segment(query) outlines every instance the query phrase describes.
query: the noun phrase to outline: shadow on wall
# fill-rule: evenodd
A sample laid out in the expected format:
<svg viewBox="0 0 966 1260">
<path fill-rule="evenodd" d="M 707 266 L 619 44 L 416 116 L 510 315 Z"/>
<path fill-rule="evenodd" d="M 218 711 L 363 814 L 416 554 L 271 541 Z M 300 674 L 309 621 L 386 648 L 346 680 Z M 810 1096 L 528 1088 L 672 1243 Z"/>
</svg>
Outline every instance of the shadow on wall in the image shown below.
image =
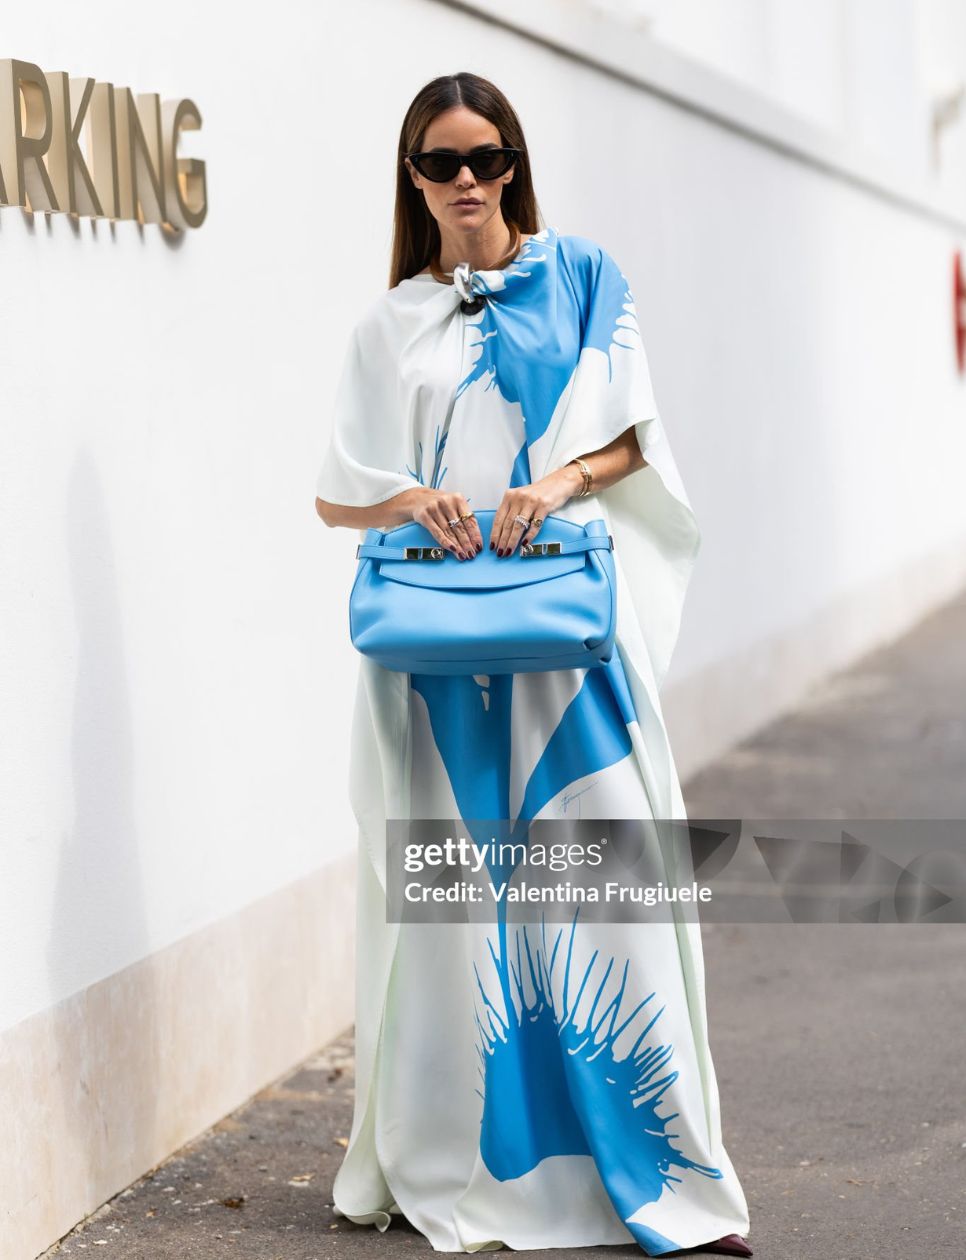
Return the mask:
<svg viewBox="0 0 966 1260">
<path fill-rule="evenodd" d="M 48 1113 L 46 1132 L 63 1136 L 63 1148 L 54 1153 L 47 1192 L 58 1196 L 46 1211 L 65 1230 L 131 1182 L 133 1155 L 163 1147 L 155 1101 L 162 1050 L 154 994 L 141 967 L 117 973 L 116 958 L 142 959 L 150 950 L 134 808 L 134 758 L 130 693 L 111 528 L 97 466 L 83 449 L 71 469 L 65 515 L 77 648 L 71 743 L 74 812 L 72 828 L 64 837 L 51 912 L 47 962 L 52 988 L 76 994 L 71 1017 L 50 1022 L 59 1043 L 51 1047 L 50 1080 L 43 1083 Z M 22 1120 L 37 1124 L 36 1098 Z M 113 978 L 87 987 L 90 974 Z"/>
</svg>

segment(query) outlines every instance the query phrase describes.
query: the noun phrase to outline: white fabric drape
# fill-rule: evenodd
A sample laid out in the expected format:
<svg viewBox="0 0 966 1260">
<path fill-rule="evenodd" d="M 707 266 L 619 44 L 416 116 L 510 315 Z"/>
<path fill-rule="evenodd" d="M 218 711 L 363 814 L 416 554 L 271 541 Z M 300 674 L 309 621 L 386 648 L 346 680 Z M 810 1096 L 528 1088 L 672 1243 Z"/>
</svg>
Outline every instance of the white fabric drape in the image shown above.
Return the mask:
<svg viewBox="0 0 966 1260">
<path fill-rule="evenodd" d="M 488 297 L 481 313 L 464 314 L 459 290 L 421 273 L 372 301 L 351 336 L 336 397 L 331 439 L 315 488 L 322 500 L 349 506 L 374 506 L 415 485 L 435 485 L 464 492 L 474 508 L 495 508 L 505 487 L 534 481 L 575 457 L 599 449 L 633 426 L 647 466 L 594 495 L 571 499 L 558 513 L 579 522 L 603 516 L 613 537 L 618 584 L 618 667 L 633 707 L 625 716 L 628 757 L 606 768 L 583 805 L 604 815 L 684 819 L 685 810 L 658 696 L 676 641 L 700 534 L 657 409 L 633 298 L 618 264 L 597 243 L 548 228 L 530 237 L 508 268 L 469 272 L 468 289 Z M 383 1229 L 401 1208 L 440 1250 L 585 1245 L 634 1239 L 651 1255 L 748 1229 L 747 1203 L 722 1143 L 717 1087 L 708 1044 L 700 929 L 680 918 L 665 926 L 584 925 L 587 946 L 602 944 L 616 958 L 640 959 L 644 990 L 661 980 L 684 1070 L 670 1100 L 683 1115 L 671 1127 L 692 1138 L 694 1162 L 717 1170 L 714 1178 L 688 1170 L 656 1197 L 642 1193 L 638 1206 L 618 1169 L 620 1153 L 544 1158 L 517 1181 L 522 1197 L 511 1198 L 514 1178 L 495 1176 L 477 1151 L 454 1186 L 455 1142 L 464 1156 L 479 1125 L 479 1094 L 468 1089 L 436 1124 L 426 1166 L 391 1154 L 393 1126 L 417 1125 L 403 1116 L 403 1077 L 390 1059 L 387 1036 L 397 1060 L 416 1054 L 402 1011 L 412 1020 L 432 988 L 460 1010 L 467 960 L 483 957 L 470 937 L 448 950 L 426 950 L 433 927 L 385 923 L 385 820 L 412 817 L 413 774 L 421 797 L 438 799 L 442 816 L 460 817 L 460 788 L 442 739 L 431 687 L 360 658 L 352 737 L 351 801 L 359 826 L 356 1106 L 347 1153 L 334 1185 L 337 1211 Z M 540 715 L 533 728 L 550 732 L 584 679 L 555 697 L 546 675 L 513 679 L 513 705 Z M 664 851 L 667 882 L 690 882 L 677 849 Z M 520 782 L 525 737 L 518 721 L 512 758 Z M 428 1081 L 415 1115 L 433 1116 L 433 1083 Z M 455 401 L 449 436 L 441 443 L 442 421 Z M 497 704 L 498 690 L 482 681 L 486 705 Z M 405 1092 L 421 1089 L 415 1076 Z"/>
</svg>

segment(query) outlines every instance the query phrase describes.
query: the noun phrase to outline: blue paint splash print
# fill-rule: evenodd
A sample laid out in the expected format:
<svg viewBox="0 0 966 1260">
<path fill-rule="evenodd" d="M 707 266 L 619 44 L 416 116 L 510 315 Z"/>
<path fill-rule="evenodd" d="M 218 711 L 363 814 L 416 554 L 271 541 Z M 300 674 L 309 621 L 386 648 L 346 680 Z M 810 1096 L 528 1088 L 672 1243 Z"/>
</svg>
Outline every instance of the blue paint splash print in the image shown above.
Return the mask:
<svg viewBox="0 0 966 1260">
<path fill-rule="evenodd" d="M 672 1053 L 670 1046 L 641 1046 L 660 1011 L 640 1034 L 629 1055 L 617 1060 L 613 1044 L 646 1003 L 615 1024 L 627 980 L 627 961 L 619 992 L 605 1007 L 602 1017 L 592 1024 L 607 978 L 617 959 L 609 960 L 594 1001 L 582 1024 L 577 1013 L 597 951 L 570 1004 L 574 918 L 560 1010 L 550 990 L 556 952 L 525 942 L 532 997 L 525 997 L 518 928 L 513 967 L 508 939 L 506 900 L 497 906 L 497 944 L 488 941 L 497 987 L 489 992 L 477 970 L 476 981 L 483 1008 L 476 1014 L 484 1089 L 479 1152 L 497 1181 L 523 1176 L 551 1155 L 593 1155 L 612 1200 L 625 1219 L 676 1180 L 669 1172 L 671 1165 L 720 1179 L 721 1171 L 693 1161 L 670 1144 L 674 1134 L 665 1134 L 656 1107 L 678 1073 L 661 1074 Z M 434 737 L 466 829 L 485 852 L 489 835 L 475 834 L 474 820 L 510 819 L 511 715 L 515 686 L 525 685 L 517 675 L 489 675 L 483 688 L 475 678 L 412 674 L 412 687 L 425 699 Z M 627 683 L 618 651 L 607 665 L 587 670 L 529 776 L 519 813 L 504 838 L 508 846 L 527 843 L 530 821 L 568 787 L 626 758 L 632 750 L 627 725 Z M 628 1227 L 645 1246 L 668 1250 L 677 1244 L 642 1225 L 628 1221 Z M 488 859 L 486 868 L 495 885 L 512 879 L 517 864 Z M 608 1012 L 612 1017 L 601 1042 L 596 1040 Z M 594 1137 L 606 1131 L 606 1142 Z"/>
<path fill-rule="evenodd" d="M 439 973 L 460 985 L 460 1096 L 452 1098 L 459 1124 L 442 1114 L 435 1132 L 416 1107 L 401 1137 L 395 1115 L 385 1131 L 388 1155 L 432 1137 L 461 1157 L 473 1132 L 472 1174 L 446 1167 L 433 1191 L 441 1204 L 454 1184 L 445 1223 L 433 1202 L 419 1225 L 436 1227 L 437 1250 L 463 1250 L 464 1230 L 475 1245 L 480 1229 L 500 1229 L 498 1205 L 529 1207 L 548 1185 L 592 1186 L 575 1165 L 565 1173 L 546 1162 L 575 1155 L 594 1162 L 602 1188 L 592 1229 L 614 1241 L 614 1215 L 647 1254 L 660 1255 L 698 1241 L 689 1211 L 730 1229 L 744 1205 L 719 1141 L 707 1103 L 708 1060 L 695 1040 L 682 1043 L 681 1031 L 698 1033 L 692 1014 L 677 1009 L 687 992 L 679 942 L 650 954 L 640 937 L 599 929 L 578 913 L 561 929 L 512 923 L 506 898 L 497 902 L 495 926 L 471 937 L 464 965 L 463 940 Z M 587 432 L 589 451 L 650 413 L 637 316 L 628 281 L 611 257 L 592 241 L 547 229 L 532 236 L 505 270 L 470 272 L 469 287 L 489 299 L 471 316 L 460 315 L 463 371 L 452 392 L 438 396 L 423 435 L 405 472 L 425 486 L 462 489 L 466 477 L 478 502 L 496 507 L 505 489 L 530 483 L 532 447 L 544 462 L 567 412 L 564 442 Z M 609 663 L 594 668 L 521 675 L 409 675 L 411 702 L 420 704 L 411 766 L 420 797 L 446 816 L 454 805 L 466 835 L 481 848 L 491 883 L 511 885 L 521 867 L 502 855 L 528 843 L 535 819 L 600 816 L 648 815 L 650 804 L 638 755 L 643 740 L 619 642 Z M 456 433 L 461 424 L 503 425 L 499 463 L 488 477 L 478 433 L 447 445 L 446 425 L 435 423 L 447 410 Z M 392 1079 L 418 1100 L 419 1084 L 394 1065 Z M 607 369 L 591 354 L 574 390 L 577 367 L 588 348 L 606 355 Z M 500 820 L 503 854 L 493 852 L 489 822 Z M 405 1032 L 415 1045 L 426 1030 L 415 1014 Z M 519 1217 L 505 1237 L 527 1236 Z M 473 387 L 474 399 L 460 410 L 459 401 Z M 451 348 L 450 329 L 438 345 Z"/>
<path fill-rule="evenodd" d="M 669 1067 L 674 1047 L 645 1040 L 665 1008 L 640 1016 L 656 994 L 652 992 L 626 1014 L 622 1009 L 630 964 L 625 960 L 618 990 L 603 1006 L 602 997 L 616 959 L 611 957 L 600 975 L 599 950 L 595 950 L 580 977 L 571 976 L 578 909 L 572 920 L 559 1003 L 555 993 L 554 974 L 563 928 L 548 948 L 545 922 L 538 945 L 532 945 L 525 925 L 515 931 L 516 962 L 509 964 L 515 998 L 507 1018 L 494 1002 L 476 971 L 482 1009 L 477 1008 L 480 1074 L 485 1083 L 481 1152 L 488 1168 L 500 1181 L 524 1175 L 550 1154 L 590 1155 L 596 1160 L 610 1195 L 625 1220 L 682 1179 L 669 1172 L 672 1166 L 720 1181 L 722 1170 L 693 1161 L 672 1144 L 680 1135 L 665 1129 L 678 1115 L 659 1116 L 658 1105 L 679 1074 Z M 628 1225 L 644 1247 L 675 1248 L 675 1242 L 634 1221 Z M 636 1037 L 628 1050 L 619 1054 L 616 1045 L 629 1028 Z M 501 974 L 505 964 L 490 947 L 494 966 Z M 487 1123 L 486 1100 L 494 1099 L 491 1123 Z M 524 940 L 526 967 L 521 958 L 520 935 Z"/>
<path fill-rule="evenodd" d="M 416 442 L 416 449 L 415 468 L 411 468 L 407 465 L 404 471 L 422 484 L 431 488 L 440 488 L 447 468 L 441 466 L 445 445 L 449 434 L 441 432 L 441 426 L 437 425 L 435 435 L 433 464 L 428 482 L 424 476 L 422 469 L 423 461 L 423 444 L 420 440 Z"/>
<path fill-rule="evenodd" d="M 679 1135 L 666 1130 L 675 1115 L 659 1116 L 660 1101 L 679 1075 L 671 1064 L 673 1047 L 658 1041 L 654 1028 L 663 1009 L 641 1016 L 657 993 L 623 1011 L 629 964 L 625 959 L 617 993 L 603 1001 L 609 976 L 622 967 L 617 958 L 601 959 L 596 949 L 581 976 L 571 975 L 578 916 L 571 925 L 560 1001 L 552 985 L 561 936 L 548 948 L 545 929 L 536 943 L 518 927 L 510 947 L 505 899 L 497 908 L 496 943 L 487 938 L 494 976 L 486 983 L 475 966 L 482 1108 L 479 1154 L 499 1182 L 525 1176 L 551 1155 L 593 1156 L 610 1197 L 624 1220 L 682 1180 L 671 1169 L 720 1180 L 722 1170 L 694 1161 L 672 1144 Z M 471 273 L 470 287 L 492 298 L 464 328 L 472 367 L 457 386 L 456 398 L 477 380 L 522 410 L 526 437 L 512 468 L 510 486 L 530 482 L 528 448 L 546 432 L 583 346 L 593 346 L 608 354 L 634 349 L 621 339 L 638 333 L 626 278 L 608 257 L 585 249 L 581 238 L 550 235 L 532 240 L 501 275 L 503 286 L 490 288 L 485 271 Z M 512 714 L 516 693 L 529 697 L 527 678 L 515 674 L 479 678 L 412 674 L 411 687 L 425 702 L 433 737 L 465 826 L 472 832 L 475 820 L 506 819 L 508 845 L 527 843 L 530 822 L 555 799 L 571 802 L 589 778 L 633 755 L 628 726 L 636 717 L 619 650 L 606 666 L 585 670 L 529 774 L 515 818 L 511 820 Z M 654 1255 L 679 1245 L 637 1222 L 626 1222 L 634 1237 Z M 559 251 L 554 284 L 522 284 Z M 488 871 L 495 884 L 513 879 L 514 864 L 496 865 L 488 858 Z M 618 1055 L 618 1037 L 643 1019 L 629 1050 Z M 471 836 L 485 849 L 490 836 Z"/>
</svg>

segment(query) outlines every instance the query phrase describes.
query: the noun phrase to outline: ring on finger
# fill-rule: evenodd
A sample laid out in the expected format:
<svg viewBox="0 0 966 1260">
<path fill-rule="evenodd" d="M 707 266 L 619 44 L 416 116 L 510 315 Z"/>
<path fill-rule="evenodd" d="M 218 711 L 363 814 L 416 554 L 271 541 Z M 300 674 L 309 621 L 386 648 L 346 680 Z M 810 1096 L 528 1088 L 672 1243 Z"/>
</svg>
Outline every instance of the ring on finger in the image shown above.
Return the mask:
<svg viewBox="0 0 966 1260">
<path fill-rule="evenodd" d="M 520 525 L 525 529 L 529 528 L 531 524 L 531 519 L 520 514 L 518 514 L 513 518 L 515 523 Z"/>
</svg>

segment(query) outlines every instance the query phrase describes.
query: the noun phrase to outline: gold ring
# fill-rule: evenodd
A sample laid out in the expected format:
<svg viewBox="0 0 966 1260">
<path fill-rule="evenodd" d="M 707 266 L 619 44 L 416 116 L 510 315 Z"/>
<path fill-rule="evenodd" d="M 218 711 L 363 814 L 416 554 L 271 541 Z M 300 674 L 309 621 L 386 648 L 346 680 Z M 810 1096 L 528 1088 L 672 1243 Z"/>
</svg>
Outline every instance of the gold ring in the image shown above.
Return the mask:
<svg viewBox="0 0 966 1260">
<path fill-rule="evenodd" d="M 461 513 L 459 518 L 461 521 L 467 519 L 471 518 L 475 516 L 475 512 L 469 512 L 465 513 Z"/>
</svg>

